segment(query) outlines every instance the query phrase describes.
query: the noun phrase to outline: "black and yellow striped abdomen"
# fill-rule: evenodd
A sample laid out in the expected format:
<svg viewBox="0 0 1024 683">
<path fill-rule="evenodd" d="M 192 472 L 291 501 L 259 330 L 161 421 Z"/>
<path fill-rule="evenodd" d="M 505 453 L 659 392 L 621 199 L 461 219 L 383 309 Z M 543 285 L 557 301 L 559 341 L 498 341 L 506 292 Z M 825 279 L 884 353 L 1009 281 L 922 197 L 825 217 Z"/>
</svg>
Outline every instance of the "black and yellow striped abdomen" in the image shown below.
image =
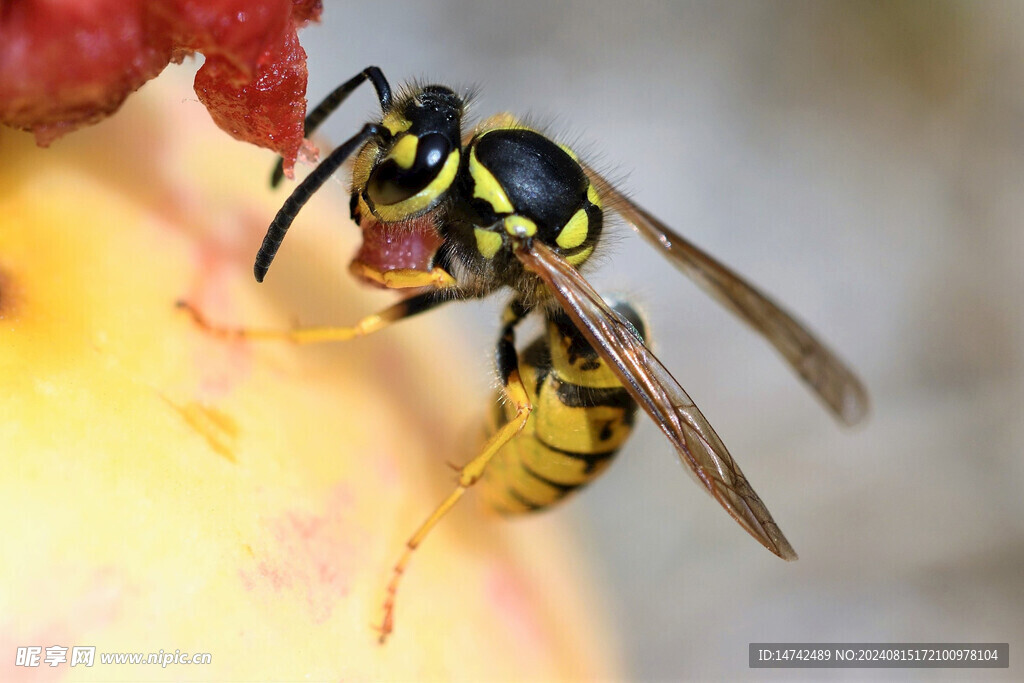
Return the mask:
<svg viewBox="0 0 1024 683">
<path fill-rule="evenodd" d="M 632 432 L 637 406 L 619 381 L 562 312 L 549 314 L 545 334 L 530 345 L 520 357 L 519 367 L 533 410 L 522 431 L 497 454 L 488 467 L 481 482 L 486 500 L 497 511 L 509 514 L 540 510 L 552 505 L 601 474 Z M 492 420 L 495 429 L 508 421 L 514 412 L 512 405 L 497 405 Z M 628 304 L 620 303 L 614 307 L 643 334 L 639 316 Z"/>
</svg>

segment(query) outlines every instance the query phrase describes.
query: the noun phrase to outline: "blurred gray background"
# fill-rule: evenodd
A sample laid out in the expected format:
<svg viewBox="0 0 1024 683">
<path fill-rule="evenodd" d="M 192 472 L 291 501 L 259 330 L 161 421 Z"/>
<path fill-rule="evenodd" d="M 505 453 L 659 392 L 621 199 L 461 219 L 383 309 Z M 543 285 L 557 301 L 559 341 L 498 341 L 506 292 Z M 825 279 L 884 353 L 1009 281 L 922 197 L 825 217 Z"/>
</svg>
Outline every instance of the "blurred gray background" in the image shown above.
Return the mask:
<svg viewBox="0 0 1024 683">
<path fill-rule="evenodd" d="M 395 84 L 412 77 L 482 87 L 473 112 L 480 118 L 504 110 L 530 114 L 623 182 L 637 201 L 752 280 L 808 323 L 860 372 L 872 395 L 873 413 L 861 429 L 841 429 L 764 343 L 622 227 L 594 281 L 604 290 L 626 292 L 646 309 L 656 351 L 708 416 L 802 557 L 788 565 L 762 549 L 689 480 L 658 431 L 646 419 L 606 476 L 555 514 L 569 518 L 614 619 L 630 679 L 963 679 L 971 671 L 748 670 L 747 642 L 1009 641 L 1018 663 L 1024 644 L 1024 317 L 1021 313 L 1024 182 L 1024 6 L 1018 3 L 762 2 L 395 0 L 385 3 L 326 2 L 323 24 L 305 30 L 313 102 L 366 65 L 378 64 Z M 438 311 L 480 351 L 480 397 L 494 384 L 488 368 L 501 303 L 495 300 Z M 328 138 L 338 143 L 376 108 L 368 88 L 324 127 Z M 984 677 L 1013 677 L 1013 669 Z"/>
</svg>

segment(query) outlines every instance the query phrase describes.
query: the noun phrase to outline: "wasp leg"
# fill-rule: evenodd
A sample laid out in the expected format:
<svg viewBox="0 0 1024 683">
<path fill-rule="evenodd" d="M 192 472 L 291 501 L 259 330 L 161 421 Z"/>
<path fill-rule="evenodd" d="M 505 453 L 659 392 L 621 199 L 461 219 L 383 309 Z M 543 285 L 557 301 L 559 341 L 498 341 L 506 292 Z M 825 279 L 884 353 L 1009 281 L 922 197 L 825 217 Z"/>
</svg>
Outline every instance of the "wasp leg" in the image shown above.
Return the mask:
<svg viewBox="0 0 1024 683">
<path fill-rule="evenodd" d="M 345 341 L 358 337 L 366 336 L 402 319 L 408 318 L 432 309 L 444 303 L 461 298 L 447 293 L 443 295 L 436 291 L 431 291 L 408 298 L 391 306 L 378 313 L 365 317 L 350 327 L 329 326 L 297 328 L 289 330 L 256 329 L 222 326 L 212 323 L 193 305 L 185 301 L 178 301 L 176 305 L 190 314 L 194 322 L 205 331 L 215 336 L 234 339 L 273 339 L 301 344 L 331 341 Z"/>
<path fill-rule="evenodd" d="M 307 116 L 304 123 L 304 137 L 308 137 L 319 127 L 321 123 L 343 103 L 351 93 L 367 80 L 371 82 L 376 91 L 382 112 L 386 113 L 391 108 L 391 90 L 388 82 L 379 68 L 375 66 L 370 66 L 338 87 L 328 95 Z M 278 159 L 271 177 L 271 187 L 277 187 L 283 177 L 283 159 Z"/>
<path fill-rule="evenodd" d="M 522 430 L 533 408 L 519 373 L 518 358 L 515 346 L 515 327 L 527 311 L 514 303 L 506 311 L 504 318 L 506 322 L 496 350 L 497 363 L 505 397 L 516 406 L 516 414 L 488 440 L 482 452 L 461 468 L 456 488 L 428 517 L 408 540 L 404 552 L 393 568 L 391 578 L 387 586 L 387 595 L 383 606 L 384 614 L 382 624 L 376 629 L 380 632 L 379 641 L 382 645 L 393 630 L 393 615 L 398 586 L 413 554 L 429 533 L 455 505 L 469 488 L 482 477 L 491 459 Z"/>
</svg>

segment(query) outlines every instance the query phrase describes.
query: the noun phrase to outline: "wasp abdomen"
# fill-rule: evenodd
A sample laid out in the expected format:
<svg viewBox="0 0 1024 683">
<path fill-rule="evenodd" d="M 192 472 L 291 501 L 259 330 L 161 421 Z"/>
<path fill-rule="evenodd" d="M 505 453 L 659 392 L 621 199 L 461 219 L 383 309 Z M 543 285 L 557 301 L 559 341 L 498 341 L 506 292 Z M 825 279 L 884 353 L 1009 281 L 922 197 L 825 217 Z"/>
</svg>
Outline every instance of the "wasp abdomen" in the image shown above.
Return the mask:
<svg viewBox="0 0 1024 683">
<path fill-rule="evenodd" d="M 606 365 L 561 313 L 549 315 L 546 334 L 530 345 L 520 358 L 520 370 L 534 409 L 523 430 L 497 454 L 485 473 L 482 483 L 487 502 L 500 513 L 512 514 L 544 509 L 558 502 L 599 475 L 631 434 L 637 408 L 636 403 Z M 628 304 L 617 304 L 616 309 L 639 329 L 639 317 Z M 510 418 L 506 407 L 498 405 L 495 416 L 498 428 Z"/>
</svg>

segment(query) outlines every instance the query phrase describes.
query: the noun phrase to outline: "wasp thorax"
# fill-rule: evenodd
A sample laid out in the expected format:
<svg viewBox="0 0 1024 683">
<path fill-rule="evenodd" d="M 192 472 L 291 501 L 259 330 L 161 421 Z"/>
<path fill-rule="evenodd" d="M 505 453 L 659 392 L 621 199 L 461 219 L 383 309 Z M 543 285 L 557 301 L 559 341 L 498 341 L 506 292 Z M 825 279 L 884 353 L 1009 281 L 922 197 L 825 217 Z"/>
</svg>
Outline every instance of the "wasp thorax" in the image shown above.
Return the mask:
<svg viewBox="0 0 1024 683">
<path fill-rule="evenodd" d="M 422 191 L 436 178 L 443 168 L 452 149 L 451 142 L 441 133 L 428 133 L 421 136 L 407 134 L 399 137 L 389 153 L 375 165 L 370 174 L 366 188 L 368 196 L 375 205 L 390 205 L 406 200 Z"/>
</svg>

